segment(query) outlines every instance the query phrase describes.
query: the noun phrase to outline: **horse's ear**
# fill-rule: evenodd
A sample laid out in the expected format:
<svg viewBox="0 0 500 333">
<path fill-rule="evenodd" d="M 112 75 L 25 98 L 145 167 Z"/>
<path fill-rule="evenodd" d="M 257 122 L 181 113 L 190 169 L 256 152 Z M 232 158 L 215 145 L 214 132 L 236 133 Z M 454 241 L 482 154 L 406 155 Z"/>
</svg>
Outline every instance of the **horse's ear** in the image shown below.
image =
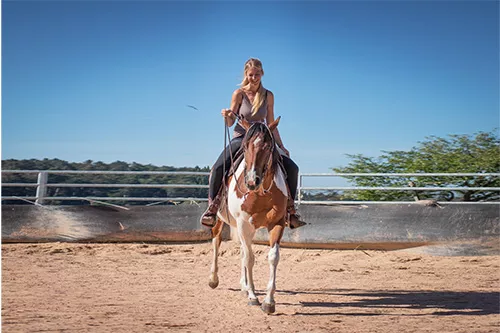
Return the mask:
<svg viewBox="0 0 500 333">
<path fill-rule="evenodd" d="M 239 121 L 239 123 L 245 130 L 246 132 L 251 126 L 251 125 L 248 121 L 247 122 L 243 116 Z"/>
<path fill-rule="evenodd" d="M 276 127 L 278 126 L 281 116 L 280 116 L 268 126 L 270 131 L 273 132 Z"/>
</svg>

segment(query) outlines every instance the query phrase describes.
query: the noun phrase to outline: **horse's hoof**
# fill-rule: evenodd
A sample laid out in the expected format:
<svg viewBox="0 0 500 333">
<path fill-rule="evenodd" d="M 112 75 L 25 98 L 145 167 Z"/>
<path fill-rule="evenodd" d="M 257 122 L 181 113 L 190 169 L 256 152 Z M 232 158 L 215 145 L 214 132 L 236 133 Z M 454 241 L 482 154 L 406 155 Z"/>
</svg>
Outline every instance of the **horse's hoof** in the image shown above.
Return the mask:
<svg viewBox="0 0 500 333">
<path fill-rule="evenodd" d="M 211 277 L 209 281 L 209 286 L 213 289 L 214 289 L 219 285 L 219 281 L 218 277 L 214 275 L 214 276 Z"/>
<path fill-rule="evenodd" d="M 254 299 L 249 299 L 248 305 L 254 306 L 258 306 L 261 305 L 258 299 L 256 298 Z"/>
<path fill-rule="evenodd" d="M 219 281 L 209 281 L 209 286 L 213 289 L 217 288 L 218 284 L 219 286 Z"/>
<path fill-rule="evenodd" d="M 275 304 L 263 303 L 262 304 L 261 309 L 267 314 L 271 314 L 275 312 Z"/>
</svg>

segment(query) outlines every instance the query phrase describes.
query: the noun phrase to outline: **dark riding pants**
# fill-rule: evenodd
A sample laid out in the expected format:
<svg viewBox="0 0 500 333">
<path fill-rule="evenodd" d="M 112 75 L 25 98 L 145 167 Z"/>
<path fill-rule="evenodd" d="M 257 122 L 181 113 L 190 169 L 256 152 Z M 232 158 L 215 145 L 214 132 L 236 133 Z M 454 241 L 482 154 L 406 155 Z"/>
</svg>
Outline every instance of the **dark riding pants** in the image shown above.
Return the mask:
<svg viewBox="0 0 500 333">
<path fill-rule="evenodd" d="M 209 199 L 213 200 L 218 193 L 223 181 L 224 168 L 227 172 L 231 165 L 231 153 L 234 158 L 237 151 L 240 149 L 243 137 L 238 137 L 232 139 L 229 145 L 225 148 L 226 153 L 222 152 L 213 166 L 211 172 L 209 179 Z M 290 158 L 285 155 L 282 155 L 284 168 L 287 174 L 286 180 L 289 188 L 292 199 L 295 200 L 296 193 L 298 182 L 298 176 L 299 168 Z"/>
</svg>

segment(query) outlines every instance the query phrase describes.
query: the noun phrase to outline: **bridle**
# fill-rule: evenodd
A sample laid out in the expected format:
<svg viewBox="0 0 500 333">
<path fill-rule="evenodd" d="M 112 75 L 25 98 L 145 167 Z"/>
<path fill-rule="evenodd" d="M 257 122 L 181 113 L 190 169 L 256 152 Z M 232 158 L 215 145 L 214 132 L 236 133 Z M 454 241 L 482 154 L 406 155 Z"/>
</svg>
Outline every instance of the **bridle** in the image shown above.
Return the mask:
<svg viewBox="0 0 500 333">
<path fill-rule="evenodd" d="M 268 169 L 272 166 L 274 154 L 275 152 L 276 146 L 274 137 L 268 126 L 266 124 L 265 128 L 267 129 L 268 133 L 271 138 L 271 150 L 267 161 L 265 165 L 264 166 L 262 173 L 262 184 L 263 186 L 264 179 Z M 268 188 L 263 190 L 264 195 L 265 194 L 269 192 L 273 184 L 272 180 Z"/>
<path fill-rule="evenodd" d="M 272 166 L 274 154 L 275 154 L 276 145 L 274 137 L 271 131 L 267 125 L 265 127 L 268 133 L 271 138 L 271 151 L 269 155 L 268 160 L 264 166 L 263 173 L 262 171 L 263 177 L 262 182 L 264 181 L 264 177 L 269 167 Z M 224 140 L 224 161 L 227 161 L 226 153 L 227 143 L 227 139 L 230 143 L 231 139 L 229 131 L 229 127 L 225 121 L 224 124 L 225 131 Z M 234 157 L 230 148 L 229 151 L 231 164 L 230 169 L 232 169 L 234 174 L 236 172 L 235 168 L 235 164 Z M 244 193 L 245 198 L 251 190 L 246 191 L 246 192 L 241 189 L 239 184 L 236 179 L 236 186 L 240 193 Z M 269 187 L 263 190 L 264 195 L 269 192 L 273 184 L 271 180 Z M 240 121 L 244 118 L 233 111 L 231 111 L 234 116 Z M 228 189 L 224 181 L 224 189 L 226 196 L 227 201 L 227 193 Z M 223 162 L 223 174 L 226 175 L 226 166 Z M 244 149 L 242 142 L 242 149 Z"/>
</svg>

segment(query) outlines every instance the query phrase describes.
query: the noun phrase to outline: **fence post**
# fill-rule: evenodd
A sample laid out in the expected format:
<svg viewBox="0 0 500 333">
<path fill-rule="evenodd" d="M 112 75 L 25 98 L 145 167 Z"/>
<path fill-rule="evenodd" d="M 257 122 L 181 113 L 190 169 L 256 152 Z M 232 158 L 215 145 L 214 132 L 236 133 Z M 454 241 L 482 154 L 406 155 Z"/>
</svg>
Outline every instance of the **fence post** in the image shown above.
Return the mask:
<svg viewBox="0 0 500 333">
<path fill-rule="evenodd" d="M 298 186 L 297 193 L 298 194 L 296 199 L 298 199 L 298 205 L 300 205 L 302 196 L 301 190 L 302 188 L 302 175 L 299 171 L 299 182 Z"/>
<path fill-rule="evenodd" d="M 44 197 L 46 196 L 47 188 L 48 173 L 46 172 L 40 172 L 38 175 L 37 187 L 36 194 L 36 199 L 35 203 L 38 204 L 43 204 L 44 202 Z"/>
</svg>

